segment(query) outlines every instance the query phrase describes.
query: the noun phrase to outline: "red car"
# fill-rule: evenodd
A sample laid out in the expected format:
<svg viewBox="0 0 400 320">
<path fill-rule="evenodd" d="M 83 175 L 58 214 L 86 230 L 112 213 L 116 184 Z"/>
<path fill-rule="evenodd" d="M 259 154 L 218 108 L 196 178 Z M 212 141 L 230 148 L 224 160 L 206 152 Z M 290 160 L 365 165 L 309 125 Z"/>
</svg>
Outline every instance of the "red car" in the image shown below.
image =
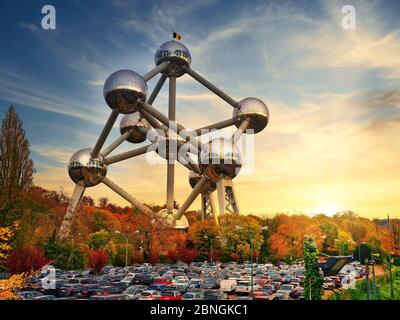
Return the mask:
<svg viewBox="0 0 400 320">
<path fill-rule="evenodd" d="M 170 285 L 173 283 L 170 281 L 166 278 L 155 278 L 153 284 L 159 284 Z"/>
<path fill-rule="evenodd" d="M 182 300 L 182 298 L 181 294 L 177 291 L 163 291 L 161 294 L 161 300 Z"/>
</svg>

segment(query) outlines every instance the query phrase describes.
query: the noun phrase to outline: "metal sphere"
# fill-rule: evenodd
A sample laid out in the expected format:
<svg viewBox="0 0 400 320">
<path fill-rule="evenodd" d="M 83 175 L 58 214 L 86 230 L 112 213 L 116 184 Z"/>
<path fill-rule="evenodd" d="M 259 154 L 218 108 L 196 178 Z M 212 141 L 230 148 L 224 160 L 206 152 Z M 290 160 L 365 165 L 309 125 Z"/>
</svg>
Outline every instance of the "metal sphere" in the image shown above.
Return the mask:
<svg viewBox="0 0 400 320">
<path fill-rule="evenodd" d="M 102 159 L 98 158 L 91 159 L 91 155 L 92 149 L 89 148 L 80 150 L 73 154 L 69 161 L 68 168 L 68 172 L 71 179 L 76 183 L 80 183 L 87 187 L 91 187 L 96 185 L 100 183 L 102 178 L 106 176 L 107 172 L 107 166 L 103 163 Z"/>
<path fill-rule="evenodd" d="M 171 210 L 173 211 L 169 211 L 166 209 L 161 209 L 157 214 L 165 219 L 168 224 L 175 229 L 182 230 L 186 230 L 189 228 L 189 224 L 188 220 L 184 214 L 181 218 L 182 219 L 176 220 L 174 222 L 174 216 L 177 211 L 176 209 Z"/>
<path fill-rule="evenodd" d="M 190 186 L 194 189 L 203 176 L 192 171 L 190 171 L 189 174 L 189 182 Z M 207 186 L 202 192 L 203 193 L 211 193 L 217 189 L 216 183 L 211 181 L 210 182 Z"/>
<path fill-rule="evenodd" d="M 169 67 L 165 69 L 162 73 L 167 77 L 172 76 L 178 77 L 182 76 L 185 72 L 183 66 L 189 66 L 191 62 L 191 55 L 187 47 L 180 42 L 172 40 L 164 43 L 160 46 L 156 52 L 155 57 L 155 64 L 158 65 L 165 61 L 170 63 Z"/>
<path fill-rule="evenodd" d="M 241 157 L 238 149 L 231 139 L 217 138 L 205 145 L 204 144 L 201 151 L 199 154 L 199 161 L 200 170 L 209 178 L 214 182 L 218 182 L 222 178 L 232 179 L 236 177 L 240 170 L 241 166 Z"/>
<path fill-rule="evenodd" d="M 120 131 L 121 135 L 128 131 L 132 130 L 130 136 L 125 140 L 132 143 L 141 143 L 145 141 L 147 135 L 146 130 L 151 128 L 150 124 L 143 117 L 139 112 L 136 112 L 123 116 L 120 122 Z"/>
<path fill-rule="evenodd" d="M 114 110 L 124 114 L 132 113 L 138 111 L 138 104 L 137 100 L 144 101 L 145 102 L 148 88 L 146 83 L 142 76 L 135 72 L 130 70 L 121 70 L 115 72 L 109 76 L 105 83 L 103 93 L 104 91 L 104 97 L 109 107 Z"/>
<path fill-rule="evenodd" d="M 248 118 L 250 119 L 250 124 L 248 129 L 253 129 L 255 134 L 261 131 L 267 126 L 269 119 L 269 111 L 265 103 L 260 100 L 256 98 L 249 97 L 242 100 L 238 103 L 240 105 L 234 109 L 233 114 L 233 118 L 235 122 L 236 127 L 240 127 L 243 121 Z"/>
</svg>

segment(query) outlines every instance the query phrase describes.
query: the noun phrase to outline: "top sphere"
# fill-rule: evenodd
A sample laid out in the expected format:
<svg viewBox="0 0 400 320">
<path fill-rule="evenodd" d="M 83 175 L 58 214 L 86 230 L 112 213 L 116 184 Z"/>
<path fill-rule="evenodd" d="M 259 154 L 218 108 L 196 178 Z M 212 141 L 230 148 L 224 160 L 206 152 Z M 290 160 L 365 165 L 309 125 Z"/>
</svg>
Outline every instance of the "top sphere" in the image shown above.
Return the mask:
<svg viewBox="0 0 400 320">
<path fill-rule="evenodd" d="M 82 183 L 86 187 L 91 187 L 96 185 L 100 183 L 102 178 L 106 176 L 107 172 L 107 166 L 102 162 L 100 158 L 91 159 L 91 155 L 92 149 L 88 148 L 80 150 L 73 154 L 69 161 L 68 170 L 69 175 L 73 182 L 78 183 Z"/>
<path fill-rule="evenodd" d="M 109 107 L 114 110 L 124 114 L 132 113 L 138 111 L 138 104 L 137 100 L 144 101 L 145 102 L 148 88 L 146 83 L 142 76 L 135 72 L 130 70 L 121 70 L 115 72 L 109 76 L 104 85 L 104 97 Z"/>
<path fill-rule="evenodd" d="M 255 134 L 261 131 L 268 125 L 269 119 L 269 111 L 265 103 L 256 98 L 250 97 L 242 100 L 238 103 L 238 107 L 234 109 L 233 114 L 233 118 L 235 121 L 235 126 L 239 128 L 243 121 L 248 118 L 250 119 L 250 124 L 247 129 L 253 129 Z"/>
<path fill-rule="evenodd" d="M 200 169 L 203 173 L 205 175 L 214 182 L 217 182 L 223 178 L 232 179 L 236 177 L 240 170 L 241 166 L 241 158 L 239 150 L 231 139 L 217 138 L 207 144 L 203 145 L 202 149 L 198 156 Z"/>
<path fill-rule="evenodd" d="M 157 49 L 155 56 L 155 64 L 158 65 L 165 61 L 169 62 L 171 64 L 161 73 L 168 77 L 172 76 L 179 77 L 186 73 L 185 72 L 183 66 L 189 66 L 191 62 L 191 55 L 187 47 L 180 42 L 172 40 L 164 43 Z"/>
</svg>

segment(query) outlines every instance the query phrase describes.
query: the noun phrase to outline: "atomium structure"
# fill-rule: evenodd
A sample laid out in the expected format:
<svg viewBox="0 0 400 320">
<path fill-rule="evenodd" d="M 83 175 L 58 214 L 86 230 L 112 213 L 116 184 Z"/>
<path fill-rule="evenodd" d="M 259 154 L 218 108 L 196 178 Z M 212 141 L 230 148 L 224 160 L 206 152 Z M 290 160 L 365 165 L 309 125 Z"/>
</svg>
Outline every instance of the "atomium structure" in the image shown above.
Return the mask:
<svg viewBox="0 0 400 320">
<path fill-rule="evenodd" d="M 76 185 L 58 234 L 58 239 L 65 240 L 70 236 L 72 222 L 86 188 L 90 188 L 102 183 L 111 189 L 144 213 L 163 217 L 170 226 L 177 229 L 187 229 L 189 223 L 184 213 L 201 193 L 202 199 L 202 215 L 204 219 L 213 218 L 218 225 L 219 214 L 230 213 L 239 214 L 239 209 L 232 180 L 237 176 L 242 165 L 241 155 L 236 144 L 242 135 L 261 132 L 267 125 L 269 120 L 269 112 L 265 103 L 256 98 L 246 98 L 237 102 L 191 68 L 191 55 L 187 47 L 180 42 L 173 40 L 161 45 L 155 55 L 155 68 L 143 76 L 131 70 L 121 70 L 111 74 L 104 84 L 104 99 L 112 111 L 94 147 L 83 149 L 73 154 L 68 165 L 69 176 Z M 106 176 L 109 165 L 154 151 L 161 157 L 167 160 L 167 179 L 166 208 L 156 213 L 135 198 Z M 233 109 L 232 118 L 190 131 L 176 121 L 176 79 L 185 74 L 189 75 L 230 105 Z M 175 163 L 180 163 L 189 169 L 189 181 L 192 191 L 179 209 L 174 208 L 174 189 Z M 167 78 L 169 83 L 168 117 L 152 106 Z M 198 138 L 210 130 L 219 130 L 234 125 L 237 129 L 231 138 L 215 138 L 206 143 L 202 144 Z M 106 140 L 120 113 L 122 116 L 119 126 L 121 136 L 103 149 Z M 114 155 L 109 155 L 125 141 L 132 144 L 149 143 L 129 151 Z M 161 75 L 152 93 L 149 96 L 147 82 L 159 74 Z M 215 207 L 213 194 L 216 190 L 218 194 L 219 213 Z"/>
</svg>

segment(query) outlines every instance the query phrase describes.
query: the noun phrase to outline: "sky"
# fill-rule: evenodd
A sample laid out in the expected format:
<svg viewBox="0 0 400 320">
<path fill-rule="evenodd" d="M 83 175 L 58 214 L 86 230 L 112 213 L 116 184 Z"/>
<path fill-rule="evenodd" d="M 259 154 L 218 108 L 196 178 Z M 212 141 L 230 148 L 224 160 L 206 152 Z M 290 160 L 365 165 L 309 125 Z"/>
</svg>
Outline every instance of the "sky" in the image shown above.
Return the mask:
<svg viewBox="0 0 400 320">
<path fill-rule="evenodd" d="M 192 55 L 192 68 L 237 100 L 249 97 L 257 97 L 266 103 L 270 112 L 270 121 L 266 129 L 254 136 L 254 170 L 244 170 L 234 181 L 240 207 L 243 214 L 271 215 L 277 212 L 316 214 L 322 212 L 330 215 L 339 210 L 350 210 L 367 217 L 400 216 L 400 1 L 248 1 L 209 0 L 189 1 L 155 1 L 101 0 L 41 1 L 3 0 L 0 4 L 0 119 L 4 116 L 9 105 L 13 104 L 23 121 L 37 172 L 34 177 L 35 184 L 53 190 L 62 190 L 71 195 L 74 185 L 66 172 L 69 157 L 77 150 L 93 146 L 111 111 L 103 99 L 103 85 L 109 74 L 121 69 L 131 69 L 143 75 L 154 67 L 154 54 L 162 43 L 171 39 L 173 31 L 179 32 Z M 189 128 L 196 128 L 232 117 L 232 107 L 186 75 L 177 80 L 177 120 Z M 141 201 L 157 204 L 165 204 L 166 164 L 149 165 L 144 156 L 109 166 L 108 177 Z M 176 201 L 182 204 L 190 192 L 186 167 L 176 166 Z M 42 6 L 50 4 L 56 8 L 56 30 L 45 30 L 41 28 Z M 87 194 L 97 199 L 103 196 L 120 205 L 128 203 L 103 185 L 87 189 Z M 349 4 L 355 8 L 356 18 L 355 29 L 344 29 L 342 7 Z M 167 110 L 169 86 L 164 86 L 154 105 L 163 112 Z M 119 137 L 118 119 L 106 144 Z M 115 153 L 133 149 L 139 145 L 124 143 Z M 148 82 L 150 92 L 156 83 L 156 78 Z M 197 200 L 190 209 L 200 208 Z"/>
</svg>

